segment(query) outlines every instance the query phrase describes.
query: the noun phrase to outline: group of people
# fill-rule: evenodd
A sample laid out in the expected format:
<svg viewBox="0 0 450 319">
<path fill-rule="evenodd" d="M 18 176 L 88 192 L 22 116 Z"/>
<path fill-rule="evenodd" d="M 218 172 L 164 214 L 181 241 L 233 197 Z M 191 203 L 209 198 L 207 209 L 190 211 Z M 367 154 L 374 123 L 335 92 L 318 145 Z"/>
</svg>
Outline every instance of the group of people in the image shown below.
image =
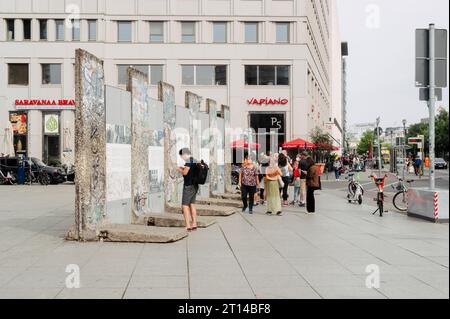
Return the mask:
<svg viewBox="0 0 450 319">
<path fill-rule="evenodd" d="M 239 181 L 243 204 L 243 212 L 247 211 L 253 215 L 253 208 L 258 205 L 267 205 L 266 215 L 271 215 L 275 214 L 280 217 L 283 213 L 281 207 L 289 205 L 289 186 L 293 185 L 294 191 L 294 197 L 291 204 L 297 204 L 301 207 L 306 207 L 308 214 L 315 214 L 315 204 L 314 191 L 321 188 L 318 168 L 312 158 L 308 153 L 304 152 L 298 155 L 295 160 L 291 160 L 286 151 L 273 154 L 269 152 L 261 154 L 259 162 L 255 160 L 254 156 L 248 154 L 244 158 L 244 162 L 240 170 Z"/>
<path fill-rule="evenodd" d="M 367 165 L 368 159 L 364 157 L 360 157 L 356 155 L 350 155 L 352 156 L 336 157 L 336 158 L 332 164 L 332 170 L 334 171 L 336 180 L 339 181 L 342 175 L 343 174 L 347 171 L 351 170 L 356 171 L 364 171 Z"/>
</svg>

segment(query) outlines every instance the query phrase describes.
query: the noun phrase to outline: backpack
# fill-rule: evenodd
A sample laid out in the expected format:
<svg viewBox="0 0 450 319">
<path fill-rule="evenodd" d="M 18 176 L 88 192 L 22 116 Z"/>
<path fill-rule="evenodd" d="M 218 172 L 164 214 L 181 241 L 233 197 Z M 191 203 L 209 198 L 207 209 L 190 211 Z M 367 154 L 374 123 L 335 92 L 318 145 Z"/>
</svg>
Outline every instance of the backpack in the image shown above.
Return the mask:
<svg viewBox="0 0 450 319">
<path fill-rule="evenodd" d="M 209 166 L 202 160 L 200 162 L 195 164 L 195 168 L 193 174 L 193 181 L 195 185 L 205 185 L 207 180 L 209 170 Z"/>
</svg>

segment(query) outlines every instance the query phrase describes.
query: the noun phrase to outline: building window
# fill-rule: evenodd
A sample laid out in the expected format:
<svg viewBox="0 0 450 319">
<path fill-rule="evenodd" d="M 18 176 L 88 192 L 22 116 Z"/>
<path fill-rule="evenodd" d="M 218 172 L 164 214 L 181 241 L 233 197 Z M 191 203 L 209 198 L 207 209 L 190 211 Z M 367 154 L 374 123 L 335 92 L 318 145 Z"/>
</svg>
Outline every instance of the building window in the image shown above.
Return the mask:
<svg viewBox="0 0 450 319">
<path fill-rule="evenodd" d="M 216 43 L 226 43 L 227 41 L 227 23 L 225 22 L 213 22 L 213 42 Z"/>
<path fill-rule="evenodd" d="M 118 42 L 131 42 L 132 38 L 132 22 L 130 21 L 118 21 Z"/>
<path fill-rule="evenodd" d="M 121 85 L 127 85 L 128 81 L 128 75 L 127 71 L 129 67 L 132 67 L 143 73 L 148 77 L 149 66 L 147 65 L 117 65 L 118 69 L 118 84 Z"/>
<path fill-rule="evenodd" d="M 258 22 L 245 22 L 245 42 L 248 43 L 258 43 Z"/>
<path fill-rule="evenodd" d="M 227 85 L 227 65 L 182 65 L 182 84 L 187 85 L 218 86 Z"/>
<path fill-rule="evenodd" d="M 39 22 L 39 34 L 40 40 L 47 40 L 48 35 L 47 34 L 47 20 L 44 20 L 40 19 Z"/>
<path fill-rule="evenodd" d="M 72 20 L 72 41 L 80 41 L 80 20 Z"/>
<path fill-rule="evenodd" d="M 97 20 L 88 20 L 88 40 L 91 41 L 97 41 Z"/>
<path fill-rule="evenodd" d="M 61 84 L 61 64 L 41 64 L 42 70 L 42 84 L 47 85 L 57 85 Z"/>
<path fill-rule="evenodd" d="M 29 65 L 27 64 L 8 64 L 8 84 L 11 85 L 17 85 L 28 86 L 29 82 Z"/>
<path fill-rule="evenodd" d="M 181 22 L 182 28 L 182 37 L 181 39 L 183 43 L 194 43 L 196 40 L 195 26 L 195 22 Z"/>
<path fill-rule="evenodd" d="M 161 81 L 163 81 L 163 65 L 151 65 L 150 68 L 150 84 L 152 85 L 156 85 Z"/>
<path fill-rule="evenodd" d="M 163 43 L 164 41 L 164 22 L 150 22 L 150 42 L 155 43 Z"/>
<path fill-rule="evenodd" d="M 6 19 L 7 29 L 7 41 L 13 41 L 15 38 L 15 23 L 14 19 Z"/>
<path fill-rule="evenodd" d="M 65 25 L 64 20 L 55 20 L 56 28 L 56 41 L 64 41 L 65 39 Z"/>
<path fill-rule="evenodd" d="M 245 84 L 248 85 L 290 85 L 290 66 L 283 65 L 279 66 L 267 65 L 258 65 L 260 66 L 252 65 L 246 65 L 245 68 Z"/>
<path fill-rule="evenodd" d="M 24 40 L 31 40 L 31 19 L 24 19 L 23 22 L 23 32 Z"/>
<path fill-rule="evenodd" d="M 279 22 L 277 23 L 276 24 L 276 42 L 279 43 L 289 43 L 290 39 L 289 28 L 290 24 L 285 22 Z"/>
</svg>

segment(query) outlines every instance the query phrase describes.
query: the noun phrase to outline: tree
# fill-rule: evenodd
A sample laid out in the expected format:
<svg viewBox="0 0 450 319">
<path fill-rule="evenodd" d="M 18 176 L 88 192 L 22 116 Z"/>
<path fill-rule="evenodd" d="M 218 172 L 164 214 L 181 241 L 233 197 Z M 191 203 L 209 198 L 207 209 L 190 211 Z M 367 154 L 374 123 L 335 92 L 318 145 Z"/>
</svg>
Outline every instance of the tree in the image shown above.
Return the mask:
<svg viewBox="0 0 450 319">
<path fill-rule="evenodd" d="M 328 149 L 317 150 L 313 152 L 315 160 L 318 161 L 329 161 L 331 157 L 330 156 L 332 149 L 332 143 L 333 143 L 329 134 L 325 132 L 324 132 L 321 128 L 317 127 L 312 130 L 310 134 L 311 142 L 319 146 L 325 146 L 330 148 Z"/>
<path fill-rule="evenodd" d="M 372 145 L 373 147 L 374 143 L 374 132 L 370 130 L 364 133 L 359 142 L 357 148 L 357 153 L 360 155 L 364 155 L 368 153 Z"/>
</svg>

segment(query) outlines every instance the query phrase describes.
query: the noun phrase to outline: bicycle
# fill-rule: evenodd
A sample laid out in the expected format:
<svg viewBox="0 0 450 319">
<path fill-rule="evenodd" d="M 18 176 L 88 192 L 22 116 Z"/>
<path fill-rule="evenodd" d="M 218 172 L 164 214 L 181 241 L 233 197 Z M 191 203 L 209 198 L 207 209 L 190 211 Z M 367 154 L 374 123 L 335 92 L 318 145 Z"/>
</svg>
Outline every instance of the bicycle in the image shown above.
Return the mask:
<svg viewBox="0 0 450 319">
<path fill-rule="evenodd" d="M 411 185 L 414 181 L 415 180 L 409 180 L 405 181 L 409 184 L 409 187 L 405 186 L 405 182 L 402 178 L 398 177 L 399 182 L 396 186 L 393 185 L 392 188 L 397 190 L 398 191 L 395 195 L 393 199 L 393 204 L 396 209 L 402 212 L 406 212 L 408 209 L 408 189 Z"/>
<path fill-rule="evenodd" d="M 43 171 L 42 168 L 38 167 L 37 170 L 26 170 L 25 173 L 25 182 L 29 184 L 38 183 L 44 186 L 48 186 L 51 182 L 51 178 L 50 178 L 49 174 Z"/>
<path fill-rule="evenodd" d="M 384 189 L 385 181 L 388 175 L 386 173 L 383 178 L 379 178 L 374 174 L 373 174 L 368 177 L 374 178 L 373 179 L 378 190 L 377 194 L 377 198 L 373 200 L 377 202 L 377 210 L 374 211 L 372 215 L 375 215 L 378 211 L 380 215 L 380 217 L 383 217 L 383 213 L 388 212 L 384 210 L 384 198 L 385 200 Z"/>
<path fill-rule="evenodd" d="M 348 177 L 349 181 L 348 188 L 348 193 L 347 198 L 349 203 L 356 202 L 361 206 L 363 202 L 364 190 L 363 186 L 355 179 L 355 173 L 353 172 L 349 172 Z"/>
</svg>

